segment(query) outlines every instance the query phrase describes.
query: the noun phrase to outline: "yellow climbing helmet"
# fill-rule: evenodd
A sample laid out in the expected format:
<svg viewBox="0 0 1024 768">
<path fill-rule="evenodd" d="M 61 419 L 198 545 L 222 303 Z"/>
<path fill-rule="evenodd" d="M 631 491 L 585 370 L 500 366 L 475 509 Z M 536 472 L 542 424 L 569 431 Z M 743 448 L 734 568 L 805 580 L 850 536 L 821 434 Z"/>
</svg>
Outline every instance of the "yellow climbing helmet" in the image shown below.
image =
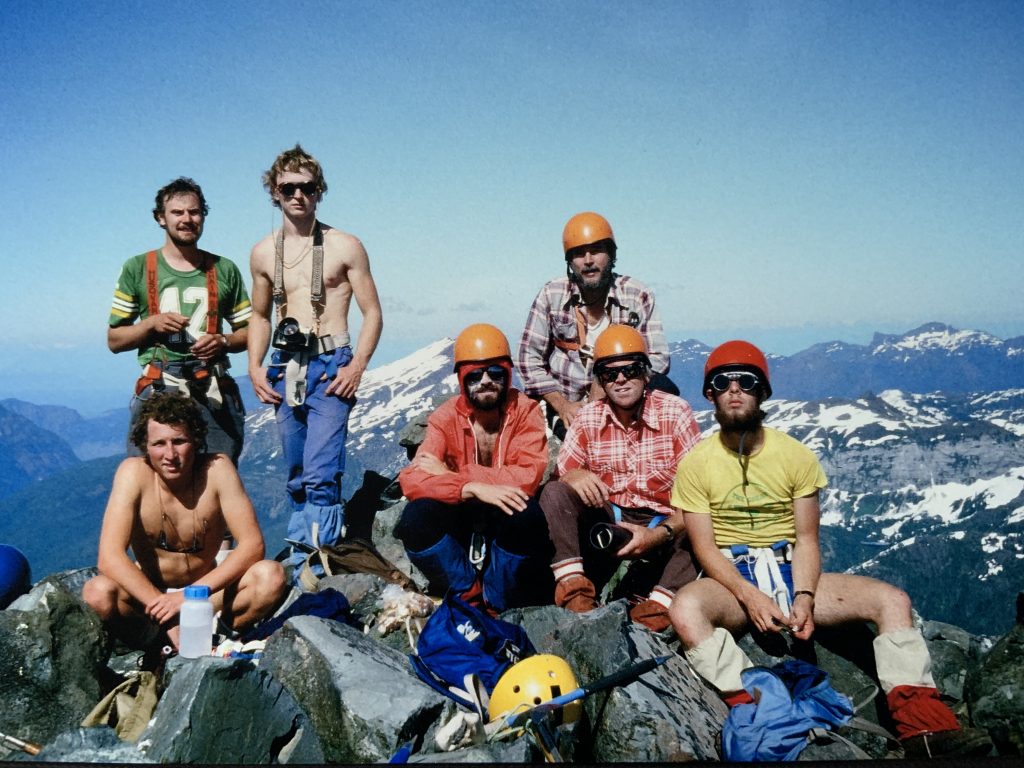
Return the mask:
<svg viewBox="0 0 1024 768">
<path fill-rule="evenodd" d="M 549 654 L 535 654 L 508 668 L 498 681 L 491 694 L 488 710 L 492 721 L 527 710 L 577 689 L 579 685 L 572 669 L 563 658 Z M 562 707 L 562 723 L 574 722 L 579 718 L 582 706 L 579 699 Z"/>
</svg>

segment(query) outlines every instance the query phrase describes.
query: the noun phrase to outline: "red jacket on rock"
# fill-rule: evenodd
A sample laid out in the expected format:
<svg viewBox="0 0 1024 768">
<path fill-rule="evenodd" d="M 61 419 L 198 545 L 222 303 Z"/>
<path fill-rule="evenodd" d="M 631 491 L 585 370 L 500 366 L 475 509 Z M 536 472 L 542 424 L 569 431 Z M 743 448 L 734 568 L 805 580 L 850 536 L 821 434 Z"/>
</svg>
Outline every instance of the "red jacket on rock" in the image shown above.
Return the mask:
<svg viewBox="0 0 1024 768">
<path fill-rule="evenodd" d="M 461 394 L 446 401 L 429 418 L 426 436 L 416 453 L 424 452 L 437 456 L 454 474 L 434 475 L 407 465 L 400 473 L 399 480 L 404 495 L 411 500 L 427 498 L 450 504 L 462 502 L 462 488 L 469 482 L 516 486 L 531 496 L 537 491 L 547 465 L 548 455 L 544 420 L 538 403 L 514 388 L 509 388 L 491 467 L 479 464 L 473 427 L 470 418 L 472 409 Z"/>
</svg>

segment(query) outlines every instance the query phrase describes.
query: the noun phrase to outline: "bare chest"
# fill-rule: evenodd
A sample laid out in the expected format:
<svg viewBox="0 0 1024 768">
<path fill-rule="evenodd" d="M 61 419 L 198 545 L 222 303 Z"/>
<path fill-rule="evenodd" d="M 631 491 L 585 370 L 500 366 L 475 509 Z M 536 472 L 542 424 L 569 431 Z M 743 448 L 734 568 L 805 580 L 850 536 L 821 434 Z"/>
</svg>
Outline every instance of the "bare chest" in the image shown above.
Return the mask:
<svg viewBox="0 0 1024 768">
<path fill-rule="evenodd" d="M 483 466 L 492 467 L 497 448 L 497 433 L 490 432 L 486 430 L 478 424 L 474 424 L 474 433 L 478 463 Z"/>
</svg>

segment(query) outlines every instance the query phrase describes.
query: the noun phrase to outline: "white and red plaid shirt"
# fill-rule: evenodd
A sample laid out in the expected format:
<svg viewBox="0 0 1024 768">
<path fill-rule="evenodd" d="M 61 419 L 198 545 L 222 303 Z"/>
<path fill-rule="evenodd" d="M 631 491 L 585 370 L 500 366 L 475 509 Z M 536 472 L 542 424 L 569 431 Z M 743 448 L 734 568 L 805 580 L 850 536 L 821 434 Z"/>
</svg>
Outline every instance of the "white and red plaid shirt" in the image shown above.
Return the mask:
<svg viewBox="0 0 1024 768">
<path fill-rule="evenodd" d="M 565 276 L 548 282 L 540 291 L 532 304 L 520 342 L 516 365 L 523 384 L 523 392 L 532 397 L 539 397 L 552 392 L 559 392 L 570 401 L 579 401 L 585 398 L 592 379 L 592 361 L 575 350 L 568 350 L 557 347 L 554 341 L 579 342 L 576 312 L 582 301 L 579 288 Z M 643 283 L 629 276 L 616 275 L 609 289 L 605 310 L 611 323 L 626 324 L 636 328 L 644 338 L 654 373 L 666 374 L 670 366 L 670 357 L 661 319 L 655 307 L 655 296 Z"/>
<path fill-rule="evenodd" d="M 669 501 L 677 466 L 685 454 L 699 441 L 700 431 L 689 404 L 677 397 L 658 391 L 648 391 L 640 418 L 634 427 L 624 428 L 615 417 L 604 399 L 586 404 L 578 413 L 568 430 L 558 456 L 557 465 L 560 477 L 573 469 L 581 468 L 595 473 L 609 489 L 611 501 L 622 507 L 638 508 L 645 507 L 667 515 L 674 513 Z"/>
</svg>

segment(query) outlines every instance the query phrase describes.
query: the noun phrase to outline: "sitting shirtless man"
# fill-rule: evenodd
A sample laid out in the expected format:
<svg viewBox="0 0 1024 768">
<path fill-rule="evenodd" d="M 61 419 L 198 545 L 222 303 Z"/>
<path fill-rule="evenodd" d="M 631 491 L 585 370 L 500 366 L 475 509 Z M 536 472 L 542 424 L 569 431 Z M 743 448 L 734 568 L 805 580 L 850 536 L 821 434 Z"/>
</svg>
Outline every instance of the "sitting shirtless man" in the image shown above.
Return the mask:
<svg viewBox="0 0 1024 768">
<path fill-rule="evenodd" d="M 84 585 L 83 598 L 124 641 L 138 643 L 145 634 L 145 623 L 159 625 L 177 649 L 179 629 L 177 625 L 186 586 L 203 585 L 209 586 L 215 611 L 221 611 L 221 621 L 231 629 L 243 630 L 273 610 L 285 590 L 284 570 L 278 562 L 263 559 L 264 543 L 253 508 L 232 462 L 225 454 L 204 454 L 206 425 L 195 403 L 175 393 L 156 394 L 143 405 L 130 436 L 144 456 L 127 458 L 118 466 L 99 537 L 98 574 Z M 227 527 L 238 543 L 222 562 L 217 564 L 217 553 Z M 127 557 L 130 546 L 136 562 Z"/>
</svg>

